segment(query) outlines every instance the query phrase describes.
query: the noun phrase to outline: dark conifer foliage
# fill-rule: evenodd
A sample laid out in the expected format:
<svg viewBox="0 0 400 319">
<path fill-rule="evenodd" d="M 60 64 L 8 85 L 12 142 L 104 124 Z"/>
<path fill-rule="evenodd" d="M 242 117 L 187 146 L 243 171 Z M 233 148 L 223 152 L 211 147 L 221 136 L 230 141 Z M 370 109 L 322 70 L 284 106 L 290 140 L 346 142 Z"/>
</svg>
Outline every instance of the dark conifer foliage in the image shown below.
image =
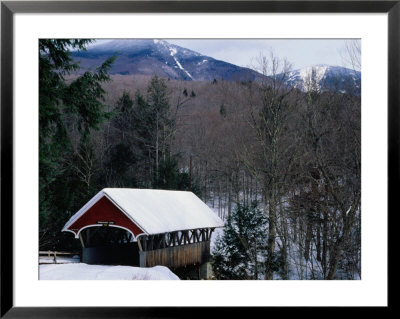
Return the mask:
<svg viewBox="0 0 400 319">
<path fill-rule="evenodd" d="M 216 279 L 221 279 L 228 280 L 235 279 L 239 280 L 252 279 L 261 279 L 265 270 L 265 266 L 267 261 L 266 251 L 267 243 L 267 220 L 264 214 L 258 207 L 257 201 L 248 205 L 238 204 L 228 219 L 224 228 L 223 235 L 217 239 L 212 261 L 213 271 Z"/>
<path fill-rule="evenodd" d="M 86 72 L 68 84 L 65 79 L 72 71 L 76 71 L 79 67 L 71 58 L 71 49 L 83 50 L 91 40 L 56 40 L 40 39 L 39 44 L 39 177 L 40 247 L 54 248 L 60 245 L 60 230 L 68 215 L 74 211 L 81 202 L 82 195 L 90 194 L 90 186 L 87 179 L 85 186 L 81 181 L 89 168 L 81 165 L 87 163 L 80 163 L 79 158 L 84 162 L 90 159 L 92 150 L 88 141 L 91 129 L 98 129 L 100 124 L 109 117 L 103 105 L 105 92 L 101 85 L 110 80 L 107 73 L 114 61 L 113 57 L 109 58 L 93 72 Z M 71 142 L 71 135 L 73 131 L 79 136 L 78 151 L 74 153 L 74 148 Z M 76 175 L 77 170 L 81 176 Z"/>
</svg>

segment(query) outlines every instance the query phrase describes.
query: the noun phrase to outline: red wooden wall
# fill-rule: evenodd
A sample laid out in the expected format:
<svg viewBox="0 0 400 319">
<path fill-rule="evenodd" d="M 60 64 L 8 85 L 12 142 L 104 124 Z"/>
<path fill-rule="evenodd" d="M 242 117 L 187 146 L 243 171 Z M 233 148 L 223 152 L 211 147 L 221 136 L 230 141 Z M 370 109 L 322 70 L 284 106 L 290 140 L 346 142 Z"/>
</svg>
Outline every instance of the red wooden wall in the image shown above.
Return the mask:
<svg viewBox="0 0 400 319">
<path fill-rule="evenodd" d="M 128 229 L 133 233 L 135 237 L 144 232 L 133 222 L 118 208 L 105 196 L 104 196 L 99 200 L 89 209 L 71 225 L 68 229 L 72 231 L 77 235 L 81 228 L 91 225 L 98 225 L 98 222 L 111 222 L 117 226 L 121 226 Z"/>
</svg>

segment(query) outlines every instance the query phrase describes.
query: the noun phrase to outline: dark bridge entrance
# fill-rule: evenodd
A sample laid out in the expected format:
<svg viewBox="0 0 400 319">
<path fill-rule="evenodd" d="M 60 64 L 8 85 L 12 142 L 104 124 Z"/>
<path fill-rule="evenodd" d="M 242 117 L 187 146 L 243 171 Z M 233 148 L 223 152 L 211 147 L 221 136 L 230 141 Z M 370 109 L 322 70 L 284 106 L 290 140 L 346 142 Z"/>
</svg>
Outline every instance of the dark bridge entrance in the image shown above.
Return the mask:
<svg viewBox="0 0 400 319">
<path fill-rule="evenodd" d="M 113 227 L 108 227 L 101 226 L 97 227 L 86 228 L 81 231 L 82 253 L 82 262 L 89 264 L 120 265 L 139 266 L 139 251 L 137 242 L 133 242 L 132 234 L 125 230 Z"/>
</svg>

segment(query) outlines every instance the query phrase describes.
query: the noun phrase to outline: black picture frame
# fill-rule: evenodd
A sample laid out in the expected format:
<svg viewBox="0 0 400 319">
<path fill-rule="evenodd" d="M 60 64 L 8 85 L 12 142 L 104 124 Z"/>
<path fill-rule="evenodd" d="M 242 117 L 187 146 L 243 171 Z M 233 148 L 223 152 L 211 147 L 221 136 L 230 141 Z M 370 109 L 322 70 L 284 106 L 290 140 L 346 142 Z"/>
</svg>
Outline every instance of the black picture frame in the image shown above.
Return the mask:
<svg viewBox="0 0 400 319">
<path fill-rule="evenodd" d="M 388 127 L 388 202 L 389 206 L 388 217 L 390 226 L 390 211 L 396 214 L 399 183 L 399 130 L 400 66 L 400 0 L 389 1 L 281 1 L 274 1 L 1 1 L 1 221 L 1 310 L 0 317 L 11 318 L 158 318 L 188 317 L 189 313 L 211 315 L 210 309 L 205 308 L 193 310 L 183 307 L 160 308 L 102 307 L 72 307 L 58 308 L 42 307 L 28 308 L 14 307 L 13 300 L 13 157 L 13 22 L 15 13 L 124 13 L 131 12 L 144 13 L 148 12 L 171 13 L 206 13 L 210 12 L 221 13 L 226 12 L 249 13 L 267 12 L 272 13 L 388 13 L 388 19 Z M 211 310 L 212 314 L 224 316 L 231 312 L 237 312 L 235 309 L 218 308 Z M 267 313 L 276 312 L 277 308 L 270 308 Z M 390 252 L 390 235 L 389 231 L 388 246 Z M 253 307 L 252 313 L 261 310 Z M 385 309 L 390 309 L 390 299 Z M 337 308 L 329 310 L 336 312 Z"/>
</svg>

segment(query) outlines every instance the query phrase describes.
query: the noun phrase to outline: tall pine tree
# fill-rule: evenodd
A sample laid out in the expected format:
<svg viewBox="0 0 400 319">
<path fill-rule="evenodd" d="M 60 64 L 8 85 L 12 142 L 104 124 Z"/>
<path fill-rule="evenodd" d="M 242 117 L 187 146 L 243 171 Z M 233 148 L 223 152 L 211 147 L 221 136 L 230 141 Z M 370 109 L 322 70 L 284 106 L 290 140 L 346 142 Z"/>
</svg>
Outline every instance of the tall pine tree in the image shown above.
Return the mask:
<svg viewBox="0 0 400 319">
<path fill-rule="evenodd" d="M 104 110 L 104 99 L 105 93 L 101 84 L 110 80 L 108 73 L 115 58 L 109 58 L 93 72 L 87 72 L 68 83 L 64 78 L 80 68 L 71 58 L 71 50 L 83 50 L 92 40 L 46 39 L 40 39 L 39 44 L 39 182 L 40 248 L 55 249 L 61 244 L 63 236 L 60 232 L 60 228 L 70 215 L 81 203 L 77 203 L 78 191 L 80 182 L 70 164 L 74 161 L 70 135 L 72 130 L 78 130 L 80 149 L 87 145 L 91 129 L 98 129 L 103 120 L 109 116 Z"/>
</svg>

